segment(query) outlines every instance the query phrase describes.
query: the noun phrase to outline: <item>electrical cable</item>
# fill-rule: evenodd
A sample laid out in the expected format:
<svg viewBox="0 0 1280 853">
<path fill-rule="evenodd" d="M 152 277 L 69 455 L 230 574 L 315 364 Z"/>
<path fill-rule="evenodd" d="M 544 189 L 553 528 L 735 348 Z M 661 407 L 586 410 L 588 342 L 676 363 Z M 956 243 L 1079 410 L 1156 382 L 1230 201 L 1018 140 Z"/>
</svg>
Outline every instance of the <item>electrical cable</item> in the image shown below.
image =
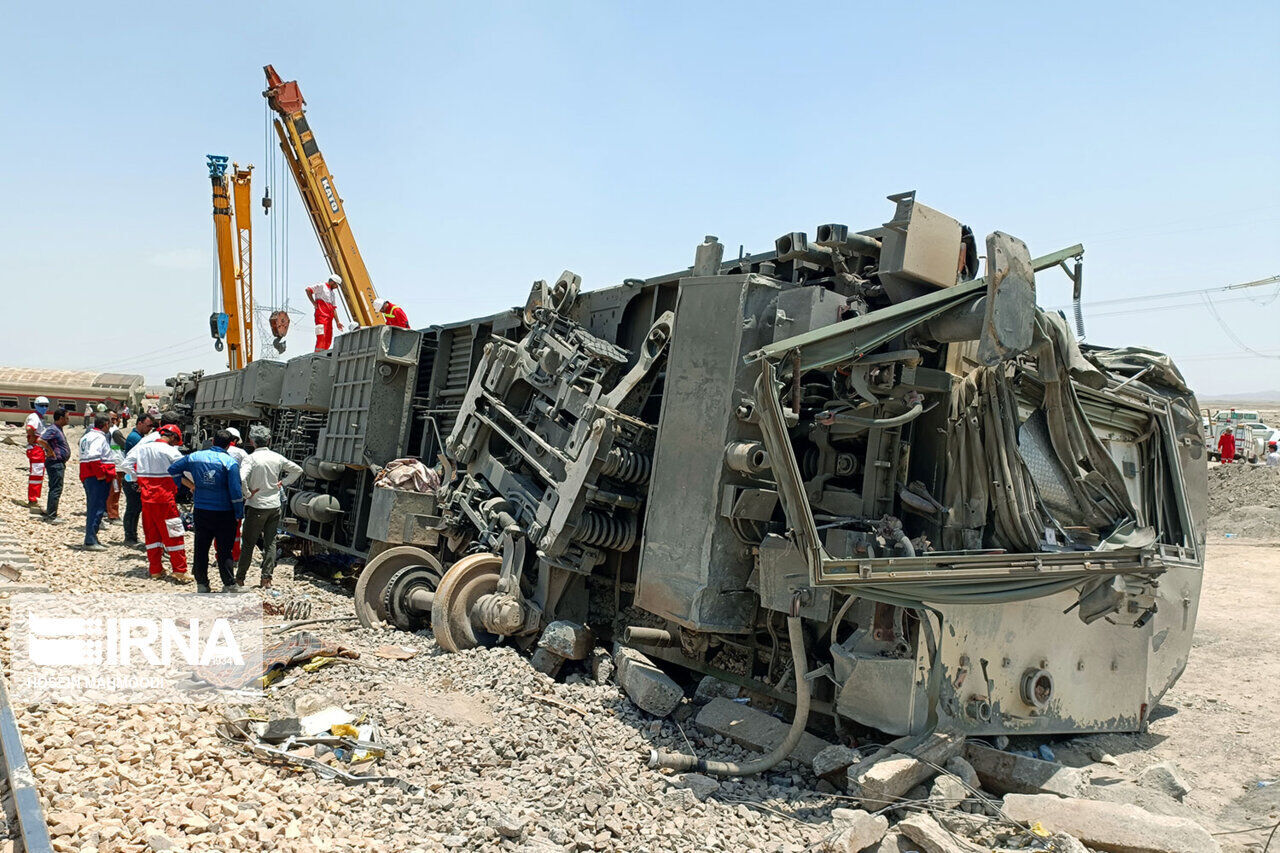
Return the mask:
<svg viewBox="0 0 1280 853">
<path fill-rule="evenodd" d="M 805 732 L 809 716 L 811 697 L 811 686 L 805 676 L 808 663 L 801 618 L 798 614 L 798 603 L 793 603 L 792 612 L 786 617 L 796 683 L 796 700 L 793 721 L 784 739 L 768 755 L 746 762 L 705 760 L 695 755 L 668 752 L 656 749 L 651 750 L 648 762 L 650 768 L 664 767 L 680 771 L 692 770 L 724 776 L 745 776 L 754 775 L 771 769 L 791 754 Z"/>
<path fill-rule="evenodd" d="M 1202 294 L 1247 289 L 1274 284 L 1280 284 L 1280 273 L 1268 277 L 1247 282 L 1211 287 L 1111 299 L 1103 300 L 1090 300 L 1085 304 L 1089 307 L 1104 305 L 1114 305 L 1138 302 L 1147 302 L 1158 299 L 1166 299 L 1189 296 L 1198 296 Z M 1066 310 L 1071 306 L 1065 305 L 1055 306 L 1052 310 Z"/>
<path fill-rule="evenodd" d="M 122 360 L 113 359 L 113 364 L 129 364 L 146 359 L 156 354 L 183 347 L 188 347 L 192 344 L 205 340 L 204 335 L 199 335 L 188 339 L 129 356 Z"/>
<path fill-rule="evenodd" d="M 1243 350 L 1257 357 L 1280 360 L 1280 356 L 1269 355 L 1250 347 L 1241 340 L 1222 318 L 1212 300 L 1208 294 L 1203 294 L 1202 299 L 1217 323 L 1228 337 Z"/>
</svg>

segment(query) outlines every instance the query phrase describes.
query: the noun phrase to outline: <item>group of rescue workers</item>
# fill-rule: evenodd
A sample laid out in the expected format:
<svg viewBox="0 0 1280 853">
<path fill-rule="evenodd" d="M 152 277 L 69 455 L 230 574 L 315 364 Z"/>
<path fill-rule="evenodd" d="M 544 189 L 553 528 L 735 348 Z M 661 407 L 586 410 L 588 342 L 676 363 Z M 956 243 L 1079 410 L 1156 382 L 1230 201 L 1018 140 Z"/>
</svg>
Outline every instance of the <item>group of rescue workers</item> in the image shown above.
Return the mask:
<svg viewBox="0 0 1280 853">
<path fill-rule="evenodd" d="M 315 351 L 327 351 L 332 346 L 334 329 L 340 332 L 345 328 L 337 316 L 337 292 L 342 283 L 341 276 L 334 274 L 321 284 L 309 286 L 304 290 L 314 309 L 314 317 L 316 341 Z M 408 319 L 404 310 L 390 301 L 384 299 L 379 301 L 377 308 L 383 318 L 385 325 L 406 329 L 410 328 Z"/>
<path fill-rule="evenodd" d="M 180 488 L 193 492 L 194 559 L 192 569 L 198 592 L 210 592 L 209 549 L 213 546 L 223 591 L 238 592 L 244 589 L 255 546 L 262 551 L 260 588 L 272 586 L 283 489 L 303 475 L 300 466 L 270 449 L 271 433 L 265 426 L 255 425 L 249 431 L 249 449 L 242 448 L 242 435 L 234 428 L 217 431 L 211 447 L 184 455 L 180 450 L 184 440 L 177 416 L 153 408 L 139 415 L 132 430 L 128 426 L 130 415 L 127 405 L 114 412 L 103 403 L 85 406 L 83 435 L 78 442 L 79 476 L 87 500 L 83 549 L 96 552 L 108 550 L 99 538 L 103 525 L 123 521 L 123 545 L 145 548 L 150 577 L 163 577 L 165 555 L 175 580 L 189 582 L 184 535 L 189 526 L 177 506 Z M 48 426 L 49 400 L 41 395 L 25 422 L 29 468 L 27 500 L 17 500 L 51 524 L 62 524 L 58 511 L 70 449 L 65 430 L 75 412 L 56 407 Z M 316 352 L 330 349 L 334 330 L 345 330 L 337 315 L 337 291 L 343 282 L 336 274 L 323 283 L 305 288 L 314 309 Z M 384 299 L 377 306 L 387 326 L 410 328 L 405 310 Z M 50 484 L 44 510 L 38 505 L 46 475 Z M 123 493 L 126 507 L 121 519 L 119 505 Z"/>
<path fill-rule="evenodd" d="M 1224 430 L 1218 438 L 1217 445 L 1220 461 L 1225 464 L 1234 462 L 1237 454 L 1237 444 L 1235 436 L 1230 428 Z M 1280 444 L 1276 441 L 1268 441 L 1264 460 L 1264 464 L 1268 467 L 1280 467 Z"/>
<path fill-rule="evenodd" d="M 272 586 L 283 489 L 301 476 L 301 467 L 270 449 L 271 432 L 260 424 L 250 428 L 250 450 L 241 447 L 242 435 L 233 428 L 216 432 L 211 447 L 185 455 L 179 450 L 184 439 L 176 417 L 153 409 L 139 416 L 133 429 L 126 433 L 120 415 L 101 405 L 78 443 L 79 477 L 87 499 L 83 550 L 97 552 L 108 550 L 100 539 L 103 525 L 123 520 L 123 545 L 145 549 L 150 577 L 163 577 L 165 556 L 176 581 L 190 582 L 184 537 L 188 525 L 176 506 L 180 487 L 193 491 L 194 560 L 192 568 L 198 592 L 210 592 L 209 551 L 212 544 L 223 591 L 243 591 L 256 547 L 261 551 L 260 588 Z M 63 408 L 53 409 L 51 426 L 43 423 L 50 406 L 47 397 L 38 397 L 26 422 L 29 468 L 26 505 L 50 524 L 62 524 L 58 512 L 70 447 L 65 432 L 72 414 Z M 38 505 L 45 476 L 50 482 L 44 510 Z M 121 520 L 118 495 L 125 494 L 126 509 Z"/>
</svg>

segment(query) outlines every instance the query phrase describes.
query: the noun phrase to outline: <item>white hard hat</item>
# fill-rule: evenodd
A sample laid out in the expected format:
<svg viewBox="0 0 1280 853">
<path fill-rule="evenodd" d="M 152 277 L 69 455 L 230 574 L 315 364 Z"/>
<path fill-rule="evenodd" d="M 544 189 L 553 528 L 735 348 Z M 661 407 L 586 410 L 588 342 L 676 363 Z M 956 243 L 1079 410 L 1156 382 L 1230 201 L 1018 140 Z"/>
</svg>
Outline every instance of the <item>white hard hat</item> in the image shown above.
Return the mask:
<svg viewBox="0 0 1280 853">
<path fill-rule="evenodd" d="M 241 441 L 241 435 L 238 429 L 234 427 L 228 427 L 227 432 L 231 434 L 236 441 Z"/>
<path fill-rule="evenodd" d="M 51 403 L 46 396 L 40 396 L 35 399 L 34 404 L 38 406 L 40 405 L 47 406 Z"/>
<path fill-rule="evenodd" d="M 379 303 L 379 308 L 382 309 L 386 307 L 392 303 L 389 299 L 382 299 Z"/>
<path fill-rule="evenodd" d="M 328 281 L 334 284 L 338 285 L 342 285 L 342 280 L 340 276 L 336 274 L 330 275 Z"/>
</svg>

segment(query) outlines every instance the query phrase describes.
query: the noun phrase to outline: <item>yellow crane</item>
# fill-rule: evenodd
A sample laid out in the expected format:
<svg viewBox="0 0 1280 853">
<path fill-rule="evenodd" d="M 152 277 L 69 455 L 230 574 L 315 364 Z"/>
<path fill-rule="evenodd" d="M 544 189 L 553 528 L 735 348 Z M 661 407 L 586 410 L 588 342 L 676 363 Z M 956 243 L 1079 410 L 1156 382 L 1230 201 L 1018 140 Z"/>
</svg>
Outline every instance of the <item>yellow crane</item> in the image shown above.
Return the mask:
<svg viewBox="0 0 1280 853">
<path fill-rule="evenodd" d="M 280 144 L 331 270 L 341 278 L 341 291 L 351 319 L 360 326 L 382 325 L 385 321 L 377 309 L 377 295 L 360 253 L 332 176 L 310 128 L 304 110 L 305 102 L 296 81 L 283 81 L 271 66 L 264 67 L 268 87 L 263 93 L 270 107 L 277 115 L 273 123 Z"/>
<path fill-rule="evenodd" d="M 253 361 L 253 315 L 251 201 L 251 166 L 242 169 L 235 163 L 228 181 L 228 157 L 218 155 L 206 155 L 213 194 L 213 209 L 222 310 L 211 315 L 210 326 L 216 349 L 222 351 L 225 338 L 229 370 L 241 369 Z M 234 197 L 234 222 L 232 202 Z"/>
</svg>

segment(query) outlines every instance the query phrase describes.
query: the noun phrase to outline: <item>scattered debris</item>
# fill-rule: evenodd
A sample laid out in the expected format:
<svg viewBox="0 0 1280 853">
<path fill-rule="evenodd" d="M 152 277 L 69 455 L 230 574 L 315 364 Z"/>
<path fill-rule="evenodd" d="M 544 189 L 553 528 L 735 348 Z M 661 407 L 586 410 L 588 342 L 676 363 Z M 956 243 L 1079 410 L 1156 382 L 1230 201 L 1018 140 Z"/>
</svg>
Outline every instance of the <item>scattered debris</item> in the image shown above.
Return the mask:
<svg viewBox="0 0 1280 853">
<path fill-rule="evenodd" d="M 1004 798 L 1004 811 L 1009 819 L 1026 823 L 1037 822 L 1050 832 L 1065 832 L 1091 847 L 1111 853 L 1217 853 L 1218 845 L 1205 829 L 1194 821 L 1186 818 L 1153 814 L 1136 806 L 1110 803 L 1044 794 L 1010 794 Z"/>
<path fill-rule="evenodd" d="M 1118 766 L 1119 763 L 1117 759 L 1109 753 L 1099 748 L 1095 747 L 1088 749 L 1087 753 L 1092 761 L 1110 766 Z"/>
<path fill-rule="evenodd" d="M 924 813 L 915 813 L 897 824 L 895 828 L 904 836 L 915 844 L 922 853 L 984 853 L 982 848 L 958 836 L 942 826 L 932 817 Z"/>
<path fill-rule="evenodd" d="M 315 735 L 331 731 L 334 727 L 348 724 L 356 720 L 355 716 L 339 706 L 331 705 L 297 718 L 303 735 Z"/>
<path fill-rule="evenodd" d="M 964 757 L 976 772 L 984 788 L 997 794 L 1028 794 L 1047 793 L 1068 797 L 1079 796 L 1088 783 L 1083 771 L 1034 758 L 990 748 L 971 741 L 966 747 Z"/>
<path fill-rule="evenodd" d="M 744 747 L 764 753 L 770 752 L 784 740 L 790 728 L 790 721 L 785 722 L 755 708 L 739 704 L 724 698 L 718 698 L 705 705 L 697 714 L 696 722 L 699 726 L 727 738 Z M 806 731 L 790 755 L 790 760 L 812 766 L 817 755 L 830 746 L 827 742 Z"/>
<path fill-rule="evenodd" d="M 401 645 L 384 645 L 377 648 L 373 653 L 377 657 L 394 660 L 403 661 L 410 660 L 418 654 L 419 650 L 409 647 Z"/>
<path fill-rule="evenodd" d="M 825 848 L 832 853 L 857 853 L 882 841 L 888 829 L 888 819 L 879 813 L 874 815 L 859 809 L 835 808 L 831 814 L 834 829 L 834 833 L 825 840 Z"/>
<path fill-rule="evenodd" d="M 1181 802 L 1191 789 L 1190 785 L 1185 781 L 1177 765 L 1171 761 L 1164 761 L 1150 766 L 1140 773 L 1137 779 L 1138 784 L 1150 789 L 1155 790 L 1168 795 L 1177 801 Z"/>
<path fill-rule="evenodd" d="M 813 757 L 812 766 L 814 773 L 837 788 L 843 790 L 847 784 L 847 771 L 849 767 L 857 763 L 863 758 L 859 751 L 843 745 L 831 745 L 823 749 Z"/>
<path fill-rule="evenodd" d="M 236 689 L 253 685 L 266 686 L 282 676 L 288 668 L 299 665 L 318 657 L 354 659 L 360 657 L 358 652 L 332 641 L 324 640 L 308 632 L 301 632 L 263 647 L 261 668 L 257 668 L 247 664 L 239 666 L 213 665 L 197 667 L 192 676 L 198 680 L 225 689 Z"/>
<path fill-rule="evenodd" d="M 720 788 L 720 783 L 715 779 L 699 773 L 683 773 L 674 778 L 673 783 L 676 787 L 690 789 L 700 801 L 705 799 Z"/>
<path fill-rule="evenodd" d="M 933 732 L 925 735 L 899 738 L 848 770 L 848 788 L 850 794 L 872 809 L 879 809 L 894 802 L 913 788 L 937 774 L 940 767 L 963 750 L 965 741 L 963 735 Z"/>
<path fill-rule="evenodd" d="M 631 648 L 616 646 L 614 652 L 617 681 L 630 699 L 642 710 L 657 717 L 667 717 L 683 699 L 683 692 L 677 683 L 660 669 L 646 656 Z"/>
<path fill-rule="evenodd" d="M 971 764 L 961 755 L 956 755 L 946 761 L 944 765 L 944 769 L 959 779 L 967 788 L 976 790 L 980 788 L 981 784 L 978 774 Z"/>
</svg>

